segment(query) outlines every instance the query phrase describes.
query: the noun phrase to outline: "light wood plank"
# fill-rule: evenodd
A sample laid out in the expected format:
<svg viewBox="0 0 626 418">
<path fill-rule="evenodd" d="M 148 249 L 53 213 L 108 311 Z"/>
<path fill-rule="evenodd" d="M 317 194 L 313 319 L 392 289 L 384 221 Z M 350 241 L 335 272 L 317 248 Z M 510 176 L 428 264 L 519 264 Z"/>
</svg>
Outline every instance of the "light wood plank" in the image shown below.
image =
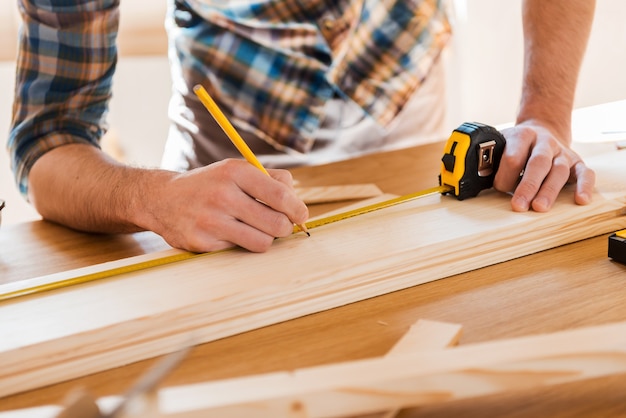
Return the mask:
<svg viewBox="0 0 626 418">
<path fill-rule="evenodd" d="M 386 355 L 389 356 L 413 353 L 426 350 L 441 349 L 457 345 L 461 336 L 462 325 L 458 324 L 445 323 L 440 321 L 433 321 L 421 319 L 414 323 L 409 329 L 395 345 L 390 350 Z"/>
<path fill-rule="evenodd" d="M 176 350 L 192 333 L 197 341 L 208 341 L 449 276 L 588 237 L 626 227 L 624 189 L 625 167 L 621 158 L 610 156 L 599 161 L 597 194 L 593 203 L 583 207 L 572 205 L 571 189 L 563 193 L 554 209 L 547 214 L 510 212 L 509 196 L 489 191 L 476 199 L 459 202 L 450 197 L 433 196 L 315 229 L 310 239 L 298 234 L 280 241 L 266 254 L 253 254 L 239 250 L 203 256 L 180 264 L 122 276 L 116 279 L 36 296 L 0 305 L 0 322 L 3 326 L 0 342 L 0 396 L 69 379 Z"/>
<path fill-rule="evenodd" d="M 370 183 L 364 184 L 351 184 L 331 186 L 296 187 L 295 190 L 298 196 L 307 204 L 314 204 L 345 201 L 370 198 L 382 195 L 383 193 L 377 185 Z"/>
<path fill-rule="evenodd" d="M 338 208 L 331 210 L 326 211 L 318 215 L 311 218 L 310 220 L 314 220 L 322 218 L 336 215 L 350 211 L 358 209 L 371 205 L 394 199 L 398 197 L 398 195 L 385 193 L 378 196 L 362 200 L 349 204 L 345 204 Z"/>
<path fill-rule="evenodd" d="M 462 325 L 458 324 L 454 324 L 420 319 L 409 328 L 409 329 L 402 337 L 389 351 L 385 356 L 394 356 L 413 353 L 425 350 L 441 349 L 457 345 L 461 336 Z M 394 408 L 384 413 L 380 418 L 396 418 L 401 411 L 401 408 L 394 407 Z"/>
</svg>

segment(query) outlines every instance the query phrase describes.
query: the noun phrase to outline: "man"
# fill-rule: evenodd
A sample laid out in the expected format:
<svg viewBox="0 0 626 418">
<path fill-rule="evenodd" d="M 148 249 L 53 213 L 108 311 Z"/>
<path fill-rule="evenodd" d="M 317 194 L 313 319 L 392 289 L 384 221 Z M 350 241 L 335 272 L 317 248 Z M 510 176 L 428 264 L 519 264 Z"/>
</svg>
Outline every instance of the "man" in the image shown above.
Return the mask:
<svg viewBox="0 0 626 418">
<path fill-rule="evenodd" d="M 118 21 L 117 0 L 102 0 L 57 6 L 48 0 L 19 0 L 24 26 L 18 63 L 13 125 L 9 143 L 18 184 L 44 218 L 86 231 L 121 232 L 153 230 L 173 246 L 195 251 L 211 251 L 238 244 L 252 251 L 266 251 L 274 238 L 290 234 L 293 223 L 303 223 L 308 211 L 292 190 L 289 172 L 271 169 L 271 179 L 246 162 L 227 158 L 238 156 L 191 92 L 194 84 L 204 84 L 262 161 L 268 167 L 314 164 L 414 144 L 415 138 L 435 136 L 438 111 L 431 108 L 443 98 L 424 102 L 440 70 L 439 56 L 450 31 L 442 0 L 392 2 L 299 0 L 245 2 L 172 0 L 167 14 L 174 90 L 170 111 L 173 123 L 164 158 L 164 170 L 139 169 L 116 163 L 96 147 L 104 129 L 104 119 L 116 58 L 115 39 Z M 593 18 L 594 2 L 586 0 L 524 0 L 525 65 L 522 98 L 516 126 L 504 132 L 508 142 L 495 183 L 497 190 L 514 191 L 511 203 L 514 211 L 548 211 L 567 180 L 576 181 L 576 203 L 589 203 L 595 175 L 570 148 L 570 119 L 577 77 Z"/>
</svg>

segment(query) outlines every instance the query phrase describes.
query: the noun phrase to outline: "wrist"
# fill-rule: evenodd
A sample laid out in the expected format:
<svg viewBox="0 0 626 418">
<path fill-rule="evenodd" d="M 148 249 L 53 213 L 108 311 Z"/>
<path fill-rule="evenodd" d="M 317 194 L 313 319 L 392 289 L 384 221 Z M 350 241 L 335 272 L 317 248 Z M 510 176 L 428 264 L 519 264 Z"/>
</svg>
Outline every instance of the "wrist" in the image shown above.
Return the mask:
<svg viewBox="0 0 626 418">
<path fill-rule="evenodd" d="M 142 230 L 150 230 L 159 233 L 161 223 L 159 219 L 163 219 L 163 210 L 169 198 L 165 190 L 167 184 L 176 173 L 159 169 L 133 169 L 139 171 L 133 176 L 135 179 L 131 188 L 127 190 L 128 196 L 125 198 L 128 203 L 126 216 L 133 225 Z"/>
<path fill-rule="evenodd" d="M 540 125 L 551 131 L 562 143 L 569 145 L 571 142 L 571 115 L 572 111 L 570 106 L 564 105 L 560 106 L 556 104 L 552 106 L 549 100 L 545 100 L 543 104 L 529 101 L 523 101 L 516 119 L 516 124 Z M 549 104 L 545 105 L 546 101 Z"/>
</svg>

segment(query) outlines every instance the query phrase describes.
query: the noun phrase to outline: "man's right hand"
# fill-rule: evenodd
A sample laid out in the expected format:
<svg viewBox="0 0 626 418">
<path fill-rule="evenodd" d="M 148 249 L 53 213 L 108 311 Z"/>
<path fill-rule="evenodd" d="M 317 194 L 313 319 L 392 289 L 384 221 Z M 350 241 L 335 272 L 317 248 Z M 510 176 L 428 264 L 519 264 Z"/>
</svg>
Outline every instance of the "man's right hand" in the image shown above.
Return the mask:
<svg viewBox="0 0 626 418">
<path fill-rule="evenodd" d="M 218 250 L 238 245 L 254 252 L 266 251 L 276 237 L 285 237 L 292 233 L 294 223 L 304 223 L 308 217 L 308 209 L 297 196 L 292 186 L 292 176 L 287 170 L 270 170 L 270 178 L 246 161 L 229 159 L 173 176 L 160 187 L 160 198 L 152 201 L 153 208 L 146 208 L 147 226 L 164 237 L 169 244 L 175 247 L 201 252 Z"/>
<path fill-rule="evenodd" d="M 93 146 L 84 144 L 71 144 L 53 149 L 38 159 L 31 170 L 29 180 L 29 198 L 44 218 L 82 231 L 106 233 L 118 233 L 150 230 L 160 235 L 173 247 L 198 252 L 214 251 L 238 245 L 254 252 L 266 251 L 276 237 L 283 237 L 292 233 L 294 223 L 303 224 L 308 218 L 308 208 L 297 196 L 292 186 L 291 174 L 285 170 L 269 170 L 271 178 L 244 160 L 227 160 L 183 173 L 154 169 L 135 168 L 118 163 Z"/>
</svg>

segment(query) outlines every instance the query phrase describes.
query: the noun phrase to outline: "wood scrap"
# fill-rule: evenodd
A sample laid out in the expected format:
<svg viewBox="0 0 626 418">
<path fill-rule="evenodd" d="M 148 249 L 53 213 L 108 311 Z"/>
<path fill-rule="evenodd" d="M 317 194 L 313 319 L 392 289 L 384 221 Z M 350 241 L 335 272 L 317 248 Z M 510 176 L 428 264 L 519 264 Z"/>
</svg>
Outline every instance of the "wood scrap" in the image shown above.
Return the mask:
<svg viewBox="0 0 626 418">
<path fill-rule="evenodd" d="M 291 418 L 291 407 L 305 408 L 310 418 L 334 418 L 374 413 L 393 408 L 403 408 L 576 381 L 626 372 L 626 322 L 621 322 L 554 333 L 467 345 L 446 349 L 427 350 L 285 372 L 162 389 L 159 393 L 162 417 L 220 417 Z"/>
<path fill-rule="evenodd" d="M 414 323 L 402 337 L 389 351 L 385 356 L 394 356 L 412 353 L 425 350 L 440 349 L 457 345 L 461 335 L 462 325 L 421 319 Z M 383 414 L 380 418 L 394 418 L 401 412 L 401 408 L 393 408 Z"/>
<path fill-rule="evenodd" d="M 414 324 L 410 328 L 394 346 L 390 350 L 387 354 L 387 356 L 397 355 L 435 349 L 440 349 L 457 345 L 461 336 L 462 325 L 458 324 L 454 324 L 436 321 L 420 319 Z"/>
</svg>

